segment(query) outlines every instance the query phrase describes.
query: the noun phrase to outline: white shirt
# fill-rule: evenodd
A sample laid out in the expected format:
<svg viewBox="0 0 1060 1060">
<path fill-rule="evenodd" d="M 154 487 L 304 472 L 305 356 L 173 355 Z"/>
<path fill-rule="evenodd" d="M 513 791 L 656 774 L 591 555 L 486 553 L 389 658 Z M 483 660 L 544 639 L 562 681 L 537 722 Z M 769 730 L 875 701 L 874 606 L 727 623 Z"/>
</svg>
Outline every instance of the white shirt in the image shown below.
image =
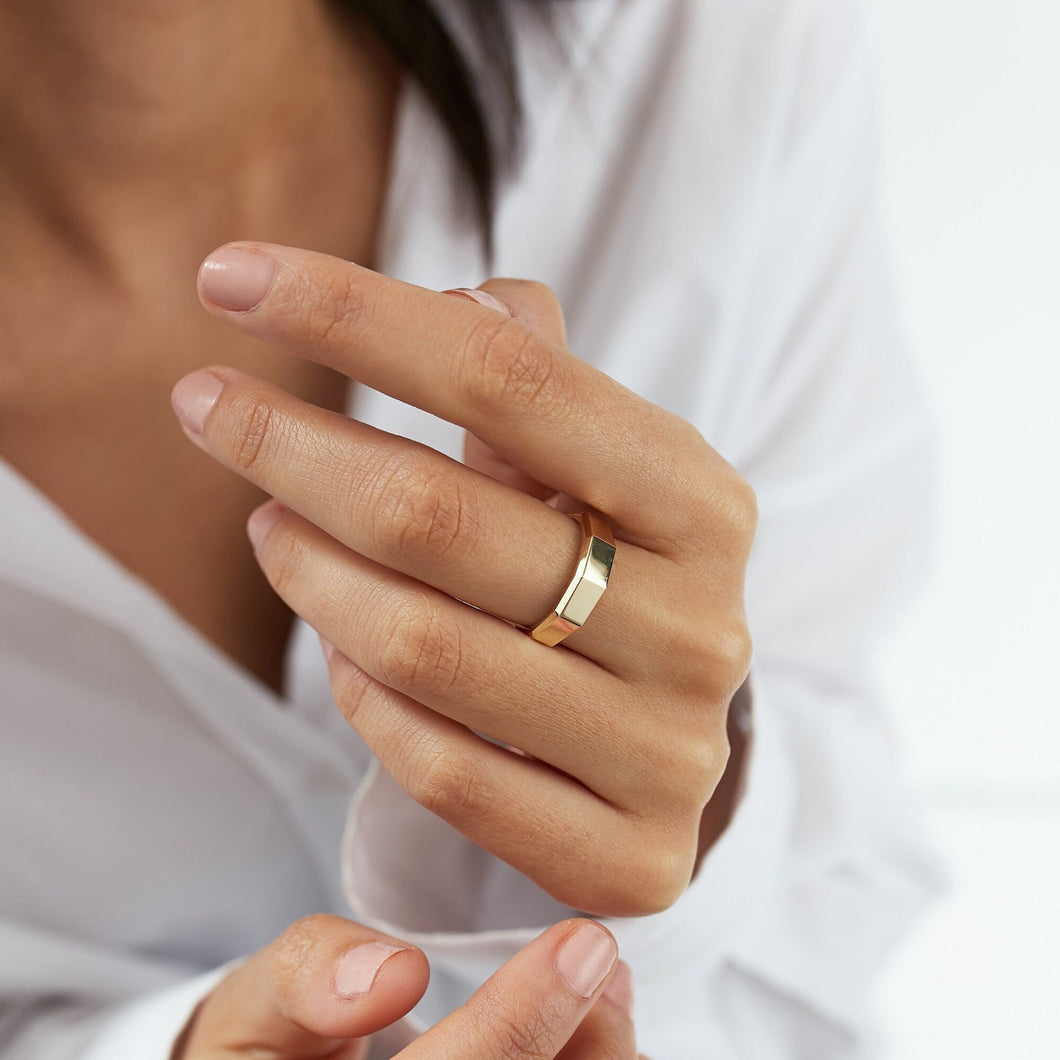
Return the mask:
<svg viewBox="0 0 1060 1060">
<path fill-rule="evenodd" d="M 888 727 L 867 673 L 875 640 L 920 568 L 930 502 L 926 424 L 896 326 L 874 210 L 874 124 L 863 30 L 849 0 L 569 0 L 556 11 L 563 54 L 521 13 L 516 32 L 528 118 L 526 162 L 500 200 L 494 273 L 543 279 L 566 307 L 571 348 L 644 396 L 687 418 L 757 489 L 761 521 L 748 579 L 755 731 L 747 791 L 733 821 L 677 904 L 654 917 L 609 922 L 636 977 L 639 1049 L 659 1059 L 862 1056 L 871 1050 L 864 994 L 879 961 L 932 887 L 933 874 L 895 775 Z M 289 695 L 283 701 L 236 667 L 6 465 L 0 465 L 0 805 L 0 1054 L 7 1060 L 162 1060 L 191 1009 L 228 963 L 263 946 L 301 915 L 319 910 L 347 914 L 424 946 L 435 972 L 418 1016 L 429 1023 L 455 1005 L 521 944 L 569 911 L 412 802 L 380 769 L 333 707 L 315 637 L 301 625 L 291 646 Z M 427 287 L 475 286 L 487 276 L 475 229 L 455 209 L 463 177 L 426 101 L 410 86 L 401 98 L 380 268 Z M 459 430 L 368 391 L 351 410 L 359 417 L 457 454 Z"/>
</svg>

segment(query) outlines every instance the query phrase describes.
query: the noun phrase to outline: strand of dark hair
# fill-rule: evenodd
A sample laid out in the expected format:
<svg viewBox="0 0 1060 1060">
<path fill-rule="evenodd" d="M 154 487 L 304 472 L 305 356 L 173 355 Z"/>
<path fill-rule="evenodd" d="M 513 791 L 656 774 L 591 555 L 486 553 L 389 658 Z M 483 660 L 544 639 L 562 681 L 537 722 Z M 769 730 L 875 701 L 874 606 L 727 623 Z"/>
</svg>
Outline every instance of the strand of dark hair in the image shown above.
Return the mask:
<svg viewBox="0 0 1060 1060">
<path fill-rule="evenodd" d="M 414 77 L 433 106 L 471 182 L 475 208 L 487 258 L 492 258 L 494 215 L 499 178 L 517 161 L 522 127 L 522 103 L 519 94 L 512 37 L 504 3 L 499 0 L 458 0 L 477 39 L 481 59 L 478 79 L 473 75 L 468 61 L 428 0 L 333 0 L 337 8 L 347 15 L 359 17 L 372 27 L 404 69 Z"/>
</svg>

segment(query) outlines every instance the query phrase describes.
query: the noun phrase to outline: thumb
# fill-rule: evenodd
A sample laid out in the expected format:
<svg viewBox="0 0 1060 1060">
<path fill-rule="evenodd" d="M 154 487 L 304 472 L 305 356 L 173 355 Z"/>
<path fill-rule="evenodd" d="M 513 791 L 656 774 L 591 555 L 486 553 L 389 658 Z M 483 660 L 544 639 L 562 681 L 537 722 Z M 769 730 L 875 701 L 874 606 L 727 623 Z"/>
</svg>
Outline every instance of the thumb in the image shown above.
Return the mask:
<svg viewBox="0 0 1060 1060">
<path fill-rule="evenodd" d="M 223 980 L 199 1007 L 170 1060 L 223 1060 L 267 1056 L 273 1060 L 359 1057 L 363 1051 L 355 1045 L 342 1052 L 342 1042 L 357 1040 L 395 1022 L 416 1004 L 426 989 L 430 971 L 423 953 L 407 944 L 335 916 L 315 915 L 299 921 Z"/>
</svg>

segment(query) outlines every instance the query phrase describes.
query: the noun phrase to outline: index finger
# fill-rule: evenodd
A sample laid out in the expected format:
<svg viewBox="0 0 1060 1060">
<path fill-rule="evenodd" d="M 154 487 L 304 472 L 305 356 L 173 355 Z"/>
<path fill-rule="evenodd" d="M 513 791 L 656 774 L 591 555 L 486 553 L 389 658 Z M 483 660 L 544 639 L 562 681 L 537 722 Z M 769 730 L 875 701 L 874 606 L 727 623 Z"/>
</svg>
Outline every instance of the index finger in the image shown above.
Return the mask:
<svg viewBox="0 0 1060 1060">
<path fill-rule="evenodd" d="M 617 947 L 611 934 L 594 921 L 573 919 L 550 928 L 513 957 L 476 991 L 466 1004 L 445 1018 L 399 1054 L 397 1060 L 496 1060 L 497 1056 L 517 1060 L 551 1060 L 559 1054 L 600 996 L 617 967 Z M 625 1044 L 629 1028 L 611 1032 Z M 617 1050 L 609 1050 L 607 1055 L 621 1056 Z M 629 1041 L 630 1060 L 634 1051 Z"/>
<path fill-rule="evenodd" d="M 703 477 L 703 463 L 693 475 L 693 460 L 704 456 L 720 470 L 729 467 L 686 422 L 659 409 L 515 319 L 481 305 L 408 284 L 334 257 L 270 244 L 244 243 L 225 246 L 206 259 L 200 272 L 199 291 L 206 308 L 245 333 L 336 369 L 356 381 L 464 427 L 506 459 L 540 481 L 607 514 L 638 541 L 684 533 L 689 522 L 701 528 L 707 512 L 686 510 L 695 494 L 717 497 L 717 490 L 697 484 Z"/>
</svg>

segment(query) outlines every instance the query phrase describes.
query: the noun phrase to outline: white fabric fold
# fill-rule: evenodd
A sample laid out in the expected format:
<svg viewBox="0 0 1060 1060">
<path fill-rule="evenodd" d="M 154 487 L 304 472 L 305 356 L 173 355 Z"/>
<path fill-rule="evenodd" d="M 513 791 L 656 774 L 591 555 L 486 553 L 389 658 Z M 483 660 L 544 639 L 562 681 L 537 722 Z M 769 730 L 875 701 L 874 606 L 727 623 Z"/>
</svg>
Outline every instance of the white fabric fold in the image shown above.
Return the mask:
<svg viewBox="0 0 1060 1060">
<path fill-rule="evenodd" d="M 174 1042 L 203 998 L 228 974 L 237 966 L 235 962 L 154 994 L 142 998 L 107 1017 L 84 1053 L 83 1060 L 142 1060 L 146 1057 L 167 1057 Z"/>
</svg>

